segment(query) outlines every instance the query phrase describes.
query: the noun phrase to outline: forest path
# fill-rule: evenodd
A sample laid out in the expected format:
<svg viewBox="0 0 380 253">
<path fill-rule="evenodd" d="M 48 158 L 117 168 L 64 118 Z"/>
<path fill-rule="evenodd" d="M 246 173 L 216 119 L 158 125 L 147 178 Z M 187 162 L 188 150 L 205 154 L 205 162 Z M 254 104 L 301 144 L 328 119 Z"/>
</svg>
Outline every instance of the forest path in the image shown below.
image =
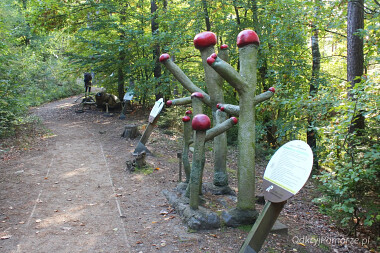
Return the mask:
<svg viewBox="0 0 380 253">
<path fill-rule="evenodd" d="M 77 96 L 57 101 L 32 109 L 33 114 L 40 117 L 48 133 L 30 142 L 23 143 L 12 151 L 0 154 L 0 253 L 16 253 L 107 252 L 112 253 L 131 252 L 136 253 L 165 252 L 213 252 L 224 253 L 237 252 L 247 235 L 247 230 L 224 227 L 215 230 L 194 232 L 184 226 L 178 214 L 168 203 L 161 191 L 171 190 L 178 184 L 178 163 L 177 154 L 181 149 L 181 136 L 163 134 L 159 129 L 155 129 L 147 142 L 147 146 L 154 156 L 147 156 L 148 168 L 132 173 L 126 171 L 125 161 L 130 160 L 139 138 L 130 141 L 120 137 L 126 124 L 135 124 L 141 127 L 147 124 L 149 111 L 136 110 L 123 121 L 118 119 L 118 112 L 109 118 L 99 108 L 86 108 L 83 113 L 75 113 L 79 108 L 79 102 L 75 102 Z M 307 237 L 346 238 L 327 222 L 328 218 L 318 213 L 317 208 L 311 201 L 313 197 L 308 191 L 314 187 L 310 182 L 294 197 L 290 199 L 278 219 L 289 227 L 289 235 L 269 234 L 262 252 L 369 252 L 358 245 L 318 244 L 298 244 L 294 239 Z M 204 182 L 212 182 L 213 169 L 211 151 L 207 151 Z M 205 195 L 207 205 L 216 210 L 223 210 L 224 205 L 211 196 Z M 228 167 L 236 172 L 236 149 L 229 148 Z M 237 184 L 235 173 L 229 173 L 231 187 L 235 189 Z M 257 178 L 261 178 L 265 167 L 259 163 L 257 170 Z"/>
<path fill-rule="evenodd" d="M 204 252 L 210 245 L 215 248 L 211 252 L 230 252 L 241 243 L 241 238 L 235 237 L 222 241 L 215 239 L 214 232 L 190 233 L 170 206 L 161 192 L 165 189 L 172 189 L 177 184 L 178 174 L 178 160 L 170 158 L 176 156 L 178 143 L 154 132 L 148 143 L 155 156 L 146 157 L 150 167 L 146 174 L 125 172 L 125 161 L 131 158 L 131 154 L 138 140 L 127 140 L 120 137 L 125 124 L 133 124 L 142 125 L 147 123 L 147 115 L 127 115 L 127 121 L 118 120 L 118 112 L 108 118 L 102 110 L 94 108 L 85 108 L 84 113 L 75 113 L 79 108 L 79 102 L 74 102 L 78 97 L 72 97 L 53 102 L 31 110 L 33 114 L 41 118 L 49 133 L 14 157 L 6 157 L 0 161 L 0 252 L 111 252 Z M 229 238 L 229 233 L 224 234 Z"/>
<path fill-rule="evenodd" d="M 18 171 L 28 182 L 22 182 L 30 185 L 28 192 L 23 192 L 18 200 L 22 207 L 24 215 L 17 223 L 24 224 L 19 230 L 20 235 L 14 248 L 13 252 L 64 252 L 69 249 L 73 252 L 99 252 L 105 249 L 109 252 L 123 251 L 128 252 L 130 248 L 126 223 L 122 220 L 126 217 L 122 212 L 104 149 L 100 139 L 88 128 L 92 127 L 80 117 L 73 119 L 60 116 L 61 109 L 73 104 L 65 100 L 49 104 L 36 110 L 35 114 L 43 119 L 47 128 L 51 129 L 51 136 L 44 151 L 33 157 L 26 157 L 20 162 Z M 17 203 L 9 203 L 9 209 L 17 209 Z M 11 202 L 12 198 L 6 201 Z"/>
</svg>

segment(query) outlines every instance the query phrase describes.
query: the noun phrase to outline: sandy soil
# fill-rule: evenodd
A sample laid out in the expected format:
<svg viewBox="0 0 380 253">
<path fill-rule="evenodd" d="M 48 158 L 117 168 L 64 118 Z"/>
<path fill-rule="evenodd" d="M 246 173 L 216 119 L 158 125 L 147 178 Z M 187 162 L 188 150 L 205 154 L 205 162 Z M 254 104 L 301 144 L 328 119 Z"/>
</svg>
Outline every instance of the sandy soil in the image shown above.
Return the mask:
<svg viewBox="0 0 380 253">
<path fill-rule="evenodd" d="M 51 103 L 32 110 L 34 114 L 41 118 L 49 132 L 21 151 L 4 155 L 0 161 L 0 252 L 193 252 L 237 252 L 247 235 L 247 231 L 224 227 L 217 230 L 196 232 L 190 230 L 182 224 L 181 220 L 162 194 L 162 190 L 174 188 L 178 182 L 178 162 L 176 155 L 180 150 L 181 142 L 179 136 L 162 134 L 158 129 L 154 131 L 146 146 L 155 154 L 146 158 L 150 167 L 141 172 L 128 173 L 125 163 L 130 158 L 138 139 L 128 140 L 120 137 L 126 124 L 138 124 L 140 128 L 147 124 L 148 115 L 140 113 L 129 114 L 124 121 L 118 119 L 118 113 L 109 118 L 100 109 L 86 107 L 84 113 L 75 113 L 79 106 L 75 101 L 77 96 Z M 326 226 L 331 236 L 342 236 L 327 224 L 327 218 L 321 215 L 315 216 L 315 208 L 308 200 L 305 208 L 303 201 L 306 195 L 301 193 L 299 197 L 290 201 L 279 220 L 289 226 L 289 235 L 270 235 L 262 252 L 366 252 L 367 248 L 346 245 L 312 244 L 294 240 L 310 234 L 317 236 L 328 236 Z M 233 170 L 236 166 L 236 152 L 230 151 L 229 168 Z M 211 165 L 206 165 L 206 181 L 211 181 Z M 232 188 L 236 185 L 236 178 L 232 174 L 230 179 Z M 319 230 L 315 230 L 315 217 L 319 217 Z M 309 210 L 300 217 L 297 208 Z"/>
</svg>

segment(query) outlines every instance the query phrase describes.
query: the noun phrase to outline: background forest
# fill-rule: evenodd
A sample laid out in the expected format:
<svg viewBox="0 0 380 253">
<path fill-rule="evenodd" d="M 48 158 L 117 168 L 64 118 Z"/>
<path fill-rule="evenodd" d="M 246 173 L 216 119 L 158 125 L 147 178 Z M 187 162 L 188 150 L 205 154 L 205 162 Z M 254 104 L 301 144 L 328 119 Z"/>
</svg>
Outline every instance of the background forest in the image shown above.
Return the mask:
<svg viewBox="0 0 380 253">
<path fill-rule="evenodd" d="M 257 106 L 257 141 L 260 149 L 270 150 L 265 154 L 269 155 L 281 145 L 293 139 L 305 140 L 313 149 L 315 156 L 314 177 L 321 196 L 314 200 L 321 206 L 321 211 L 328 214 L 352 235 L 360 227 L 379 231 L 380 173 L 379 114 L 380 66 L 379 62 L 380 4 L 377 0 L 339 1 L 257 0 L 199 0 L 195 1 L 169 0 L 1 0 L 0 8 L 0 137 L 4 138 L 15 134 L 20 127 L 34 120 L 26 115 L 29 107 L 83 92 L 83 72 L 94 73 L 93 83 L 122 98 L 126 89 L 134 89 L 136 102 L 148 107 L 159 97 L 170 98 L 175 94 L 183 95 L 187 93 L 157 61 L 161 53 L 169 53 L 194 83 L 206 90 L 204 85 L 201 59 L 192 42 L 197 33 L 207 30 L 213 31 L 218 37 L 218 45 L 229 44 L 230 62 L 238 70 L 238 57 L 236 43 L 237 34 L 244 29 L 253 29 L 259 34 L 260 42 L 258 69 L 258 94 L 272 86 L 276 88 L 276 95 L 270 100 Z M 238 95 L 232 87 L 225 85 L 226 103 L 238 104 Z M 229 143 L 234 144 L 236 132 L 229 131 Z M 167 110 L 168 117 L 176 111 Z"/>
</svg>

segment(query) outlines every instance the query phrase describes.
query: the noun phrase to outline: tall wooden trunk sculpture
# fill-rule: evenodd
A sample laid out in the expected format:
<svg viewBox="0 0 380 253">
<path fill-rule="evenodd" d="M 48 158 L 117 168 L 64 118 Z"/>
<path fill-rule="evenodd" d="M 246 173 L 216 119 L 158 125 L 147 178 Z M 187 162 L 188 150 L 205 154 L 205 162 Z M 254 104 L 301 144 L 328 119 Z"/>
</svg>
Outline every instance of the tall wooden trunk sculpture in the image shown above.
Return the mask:
<svg viewBox="0 0 380 253">
<path fill-rule="evenodd" d="M 160 56 L 160 60 L 186 89 L 194 94 L 200 92 L 203 96 L 202 102 L 211 107 L 213 115 L 213 127 L 225 121 L 227 117 L 225 112 L 216 114 L 216 107 L 217 103 L 224 103 L 223 80 L 207 63 L 207 58 L 210 54 L 215 52 L 214 47 L 217 41 L 216 35 L 211 32 L 204 32 L 195 36 L 194 41 L 194 46 L 200 50 L 205 74 L 205 82 L 208 90 L 208 94 L 192 83 L 191 81 L 175 63 L 170 58 L 169 54 L 163 54 Z M 228 176 L 226 168 L 227 146 L 227 137 L 225 132 L 220 135 L 216 137 L 215 136 L 213 149 L 214 155 L 214 186 L 228 187 Z M 166 101 L 168 106 L 175 105 L 182 105 L 191 103 L 191 99 L 188 97 Z M 226 45 L 221 45 L 221 53 L 223 59 L 228 59 L 227 47 Z M 199 110 L 194 108 L 194 106 L 200 106 L 193 104 L 194 115 L 201 113 Z"/>
<path fill-rule="evenodd" d="M 198 34 L 194 40 L 194 44 L 201 52 L 208 94 L 193 84 L 180 68 L 171 61 L 168 54 L 161 55 L 160 60 L 186 89 L 193 93 L 192 97 L 194 102 L 194 96 L 202 99 L 203 103 L 213 108 L 214 127 L 205 133 L 198 131 L 195 140 L 197 149 L 193 157 L 198 157 L 198 161 L 193 160 L 192 173 L 195 165 L 201 169 L 195 168 L 196 174 L 190 176 L 190 205 L 192 209 L 197 209 L 199 203 L 197 193 L 199 193 L 204 162 L 203 156 L 198 151 L 204 152 L 204 144 L 214 132 L 220 132 L 213 136 L 214 140 L 215 161 L 214 186 L 228 186 L 227 174 L 225 168 L 227 144 L 225 136 L 221 130 L 226 126 L 237 123 L 236 118 L 226 119 L 227 114 L 239 116 L 239 134 L 238 141 L 239 145 L 238 176 L 238 200 L 237 207 L 230 212 L 236 224 L 252 223 L 257 215 L 255 208 L 255 106 L 259 103 L 270 98 L 274 93 L 273 87 L 260 95 L 256 95 L 256 87 L 257 79 L 256 75 L 257 55 L 259 39 L 256 33 L 250 30 L 245 30 L 238 35 L 237 42 L 240 58 L 240 74 L 227 63 L 226 45 L 222 45 L 219 56 L 213 51 L 216 43 L 216 35 L 210 32 Z M 239 94 L 239 106 L 224 104 L 222 84 L 224 78 Z M 180 105 L 192 103 L 189 97 L 167 101 L 167 105 Z M 194 109 L 200 107 L 193 102 Z M 196 182 L 196 186 L 192 185 L 191 181 Z"/>
<path fill-rule="evenodd" d="M 207 57 L 214 53 L 215 53 L 214 47 L 217 41 L 217 38 L 215 34 L 207 31 L 197 34 L 194 39 L 194 46 L 200 51 L 205 75 L 205 81 L 210 99 L 213 118 L 213 126 L 216 126 L 226 120 L 227 115 L 223 113 L 216 114 L 216 107 L 217 103 L 224 103 L 223 78 L 207 64 Z M 228 177 L 226 168 L 227 146 L 227 137 L 226 133 L 223 133 L 214 138 L 213 148 L 214 158 L 214 178 L 213 183 L 217 186 L 228 186 Z M 224 46 L 222 50 L 227 49 Z"/>
<path fill-rule="evenodd" d="M 241 211 L 249 211 L 255 209 L 255 122 L 255 105 L 260 102 L 271 97 L 274 92 L 268 91 L 255 97 L 257 80 L 256 74 L 257 58 L 257 54 L 259 43 L 259 39 L 256 33 L 250 30 L 246 30 L 239 33 L 237 40 L 237 45 L 239 49 L 240 73 L 239 73 L 227 63 L 213 53 L 207 60 L 208 64 L 232 86 L 236 89 L 239 95 L 239 106 L 219 104 L 218 107 L 225 111 L 230 112 L 234 115 L 239 115 L 239 131 L 238 142 L 239 146 L 238 175 L 238 198 L 237 209 Z"/>
</svg>

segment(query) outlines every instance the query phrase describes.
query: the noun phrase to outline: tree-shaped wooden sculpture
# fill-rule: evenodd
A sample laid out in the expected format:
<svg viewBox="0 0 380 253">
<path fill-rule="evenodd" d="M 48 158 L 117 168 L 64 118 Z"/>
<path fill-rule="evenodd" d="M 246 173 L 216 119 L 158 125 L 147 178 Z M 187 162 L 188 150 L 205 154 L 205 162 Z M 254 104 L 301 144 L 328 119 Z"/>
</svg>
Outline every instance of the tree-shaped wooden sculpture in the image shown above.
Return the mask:
<svg viewBox="0 0 380 253">
<path fill-rule="evenodd" d="M 210 67 L 207 62 L 207 58 L 212 54 L 215 53 L 214 47 L 217 41 L 217 36 L 213 33 L 208 31 L 197 34 L 194 39 L 194 46 L 200 51 L 205 75 L 205 81 L 208 93 L 209 93 L 214 125 L 215 126 L 226 120 L 226 114 L 222 112 L 223 113 L 216 114 L 216 107 L 217 103 L 224 103 L 223 78 Z M 214 138 L 213 152 L 214 150 L 214 185 L 219 186 L 228 186 L 228 177 L 226 169 L 227 143 L 227 137 L 225 132 Z M 227 49 L 226 45 L 222 45 L 220 49 L 220 57 L 226 61 L 227 56 Z"/>
<path fill-rule="evenodd" d="M 199 195 L 201 194 L 202 178 L 205 161 L 205 142 L 214 139 L 224 133 L 230 128 L 235 125 L 238 121 L 234 116 L 217 125 L 210 129 L 211 125 L 211 122 L 208 116 L 204 114 L 197 114 L 193 119 L 191 123 L 193 129 L 196 133 L 194 143 L 194 152 L 191 169 L 189 187 L 188 187 L 190 195 L 190 208 L 197 211 L 199 204 Z M 219 110 L 216 114 L 225 114 Z"/>
<path fill-rule="evenodd" d="M 216 106 L 218 102 L 222 104 L 224 100 L 223 89 L 223 80 L 207 63 L 207 57 L 214 52 L 214 47 L 217 41 L 216 35 L 211 32 L 204 32 L 195 36 L 194 41 L 194 46 L 200 50 L 205 74 L 205 81 L 209 95 L 191 82 L 191 81 L 177 65 L 171 60 L 169 54 L 164 54 L 160 56 L 160 60 L 182 85 L 186 89 L 192 93 L 200 93 L 203 97 L 202 101 L 212 109 L 214 126 L 218 125 L 226 120 L 226 115 L 224 112 L 216 114 Z M 214 185 L 220 187 L 228 187 L 228 177 L 226 168 L 227 138 L 225 132 L 214 138 L 214 180 Z M 186 97 L 167 101 L 167 106 L 176 105 L 183 105 L 192 103 L 191 97 Z M 226 45 L 222 45 L 220 48 L 219 54 L 222 59 L 227 60 L 228 56 Z M 194 102 L 193 105 L 194 115 L 201 113 L 200 107 L 194 108 Z"/>
<path fill-rule="evenodd" d="M 230 114 L 239 116 L 238 141 L 239 149 L 238 172 L 238 201 L 236 209 L 230 210 L 223 218 L 228 225 L 234 226 L 246 223 L 252 223 L 257 215 L 255 208 L 255 113 L 255 106 L 259 103 L 273 96 L 274 92 L 274 87 L 268 91 L 256 96 L 256 92 L 257 76 L 256 78 L 257 55 L 259 43 L 259 39 L 256 33 L 251 30 L 245 30 L 240 32 L 237 38 L 237 45 L 239 49 L 239 53 L 240 73 L 214 53 L 207 59 L 208 64 L 233 87 L 236 89 L 239 95 L 239 106 L 233 105 L 217 104 L 218 108 Z"/>
</svg>

